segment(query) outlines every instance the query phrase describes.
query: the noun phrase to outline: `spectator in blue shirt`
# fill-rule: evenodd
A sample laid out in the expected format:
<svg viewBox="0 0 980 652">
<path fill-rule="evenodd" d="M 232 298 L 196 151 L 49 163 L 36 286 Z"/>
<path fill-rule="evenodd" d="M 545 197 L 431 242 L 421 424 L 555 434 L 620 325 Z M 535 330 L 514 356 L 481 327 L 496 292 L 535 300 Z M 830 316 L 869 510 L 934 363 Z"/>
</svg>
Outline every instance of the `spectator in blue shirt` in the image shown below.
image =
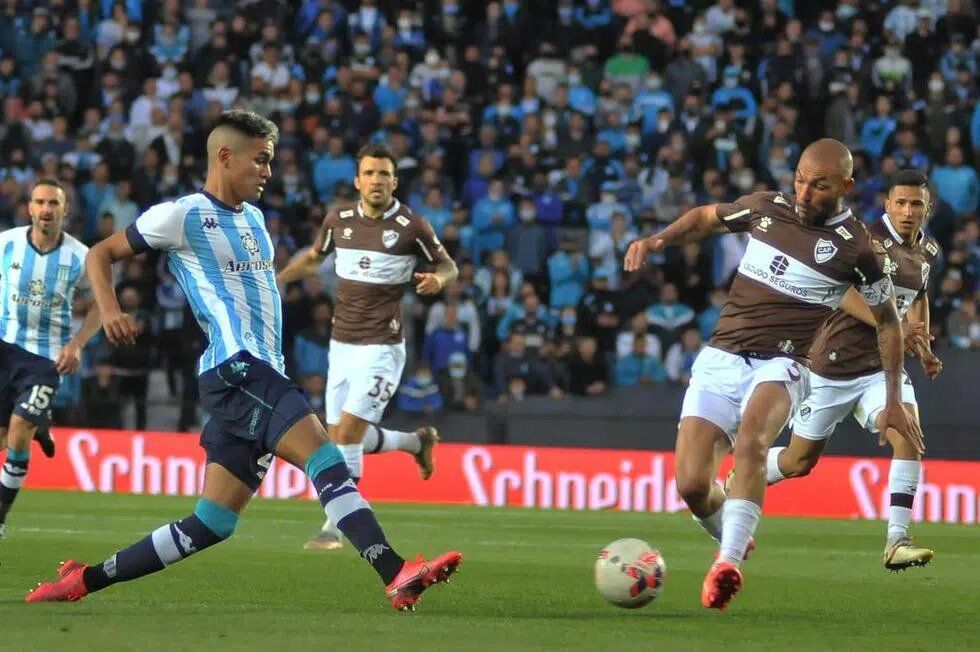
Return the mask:
<svg viewBox="0 0 980 652">
<path fill-rule="evenodd" d="M 883 154 L 886 143 L 891 135 L 896 130 L 897 122 L 891 115 L 892 109 L 892 103 L 888 95 L 880 95 L 875 102 L 875 115 L 865 120 L 862 126 L 860 138 L 862 149 L 867 152 L 877 161 Z"/>
<path fill-rule="evenodd" d="M 379 112 L 383 114 L 402 111 L 408 92 L 405 84 L 404 74 L 399 66 L 390 66 L 386 75 L 381 78 L 373 94 L 373 98 Z"/>
<path fill-rule="evenodd" d="M 433 373 L 440 374 L 449 364 L 451 357 L 454 353 L 468 354 L 467 337 L 467 332 L 460 327 L 459 320 L 458 305 L 451 303 L 447 303 L 444 309 L 442 325 L 431 332 L 425 339 L 421 356 Z"/>
<path fill-rule="evenodd" d="M 583 295 L 589 280 L 589 267 L 587 259 L 579 249 L 578 244 L 575 240 L 566 240 L 560 249 L 550 256 L 547 263 L 551 292 L 549 301 L 551 308 L 558 310 L 567 307 L 577 306 Z"/>
<path fill-rule="evenodd" d="M 631 353 L 617 360 L 614 369 L 614 383 L 620 387 L 629 387 L 641 384 L 645 385 L 654 383 L 661 384 L 666 381 L 667 375 L 663 365 L 654 357 L 646 352 L 646 339 L 641 336 L 635 336 Z"/>
<path fill-rule="evenodd" d="M 328 151 L 320 156 L 314 161 L 312 175 L 318 197 L 321 202 L 331 202 L 337 183 L 351 183 L 356 175 L 356 163 L 353 157 L 345 152 L 343 140 L 340 136 L 330 136 L 328 143 Z"/>
<path fill-rule="evenodd" d="M 969 215 L 976 213 L 980 199 L 980 185 L 977 173 L 973 167 L 965 165 L 963 152 L 960 147 L 951 147 L 947 153 L 946 160 L 946 165 L 936 167 L 931 176 L 931 180 L 935 187 L 937 194 L 951 206 L 956 214 L 960 216 Z"/>
<path fill-rule="evenodd" d="M 898 146 L 891 154 L 895 161 L 899 169 L 916 169 L 924 173 L 928 170 L 929 164 L 929 157 L 918 148 L 918 139 L 914 129 L 910 128 L 904 128 L 899 130 L 896 136 L 896 142 Z"/>
<path fill-rule="evenodd" d="M 399 410 L 411 413 L 423 413 L 429 415 L 442 409 L 443 401 L 440 391 L 426 362 L 420 361 L 417 365 L 415 373 L 402 383 L 397 395 L 397 406 Z"/>
<path fill-rule="evenodd" d="M 712 94 L 712 106 L 716 111 L 721 107 L 727 105 L 736 107 L 735 116 L 744 122 L 753 120 L 758 110 L 757 102 L 751 91 L 740 83 L 740 73 L 737 67 L 729 66 L 725 68 L 723 79 L 723 85 Z"/>
<path fill-rule="evenodd" d="M 661 290 L 659 302 L 649 307 L 646 312 L 649 322 L 655 329 L 665 343 L 672 343 L 679 339 L 681 328 L 695 319 L 695 313 L 691 307 L 679 302 L 679 295 L 676 286 L 672 283 L 665 283 Z"/>
<path fill-rule="evenodd" d="M 487 195 L 477 201 L 472 210 L 471 217 L 473 227 L 476 232 L 473 245 L 473 260 L 480 260 L 481 254 L 485 251 L 491 251 L 504 248 L 507 233 L 515 222 L 515 212 L 513 204 L 506 195 L 503 180 L 495 179 L 490 182 Z"/>
<path fill-rule="evenodd" d="M 727 300 L 727 292 L 722 288 L 716 288 L 710 292 L 709 297 L 710 304 L 698 317 L 698 326 L 701 337 L 705 340 L 710 339 L 713 334 L 723 307 Z"/>
</svg>

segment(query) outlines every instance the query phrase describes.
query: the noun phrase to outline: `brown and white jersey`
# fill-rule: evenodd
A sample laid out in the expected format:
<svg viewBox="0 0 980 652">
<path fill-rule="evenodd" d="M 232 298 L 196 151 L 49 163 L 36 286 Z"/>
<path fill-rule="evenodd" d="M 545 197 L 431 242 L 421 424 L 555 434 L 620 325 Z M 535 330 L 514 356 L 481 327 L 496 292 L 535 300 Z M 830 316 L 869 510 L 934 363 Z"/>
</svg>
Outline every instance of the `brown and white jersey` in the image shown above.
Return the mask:
<svg viewBox="0 0 980 652">
<path fill-rule="evenodd" d="M 876 329 L 841 311 L 832 314 L 820 330 L 810 353 L 812 369 L 819 375 L 835 379 L 849 379 L 881 371 L 882 364 L 878 350 Z M 915 243 L 905 243 L 895 230 L 886 213 L 869 227 L 872 237 L 885 252 L 884 267 L 892 280 L 899 316 L 903 318 L 912 303 L 927 292 L 930 274 L 940 254 L 939 244 L 933 239 L 921 233 Z"/>
<path fill-rule="evenodd" d="M 748 232 L 750 237 L 710 345 L 733 353 L 766 356 L 788 356 L 798 359 L 806 358 L 819 327 L 840 304 L 847 289 L 856 285 L 870 305 L 879 305 L 891 297 L 890 279 L 882 271 L 882 253 L 875 251 L 867 228 L 847 210 L 820 225 L 808 225 L 797 215 L 794 198 L 780 193 L 762 192 L 740 197 L 736 202 L 717 205 L 718 218 L 732 232 Z"/>
<path fill-rule="evenodd" d="M 378 219 L 366 218 L 359 204 L 332 209 L 325 217 L 314 244 L 315 250 L 324 255 L 335 251 L 338 282 L 332 337 L 336 341 L 354 344 L 394 344 L 403 341 L 401 303 L 419 258 L 436 265 L 450 259 L 427 220 L 395 199 L 390 208 Z"/>
</svg>

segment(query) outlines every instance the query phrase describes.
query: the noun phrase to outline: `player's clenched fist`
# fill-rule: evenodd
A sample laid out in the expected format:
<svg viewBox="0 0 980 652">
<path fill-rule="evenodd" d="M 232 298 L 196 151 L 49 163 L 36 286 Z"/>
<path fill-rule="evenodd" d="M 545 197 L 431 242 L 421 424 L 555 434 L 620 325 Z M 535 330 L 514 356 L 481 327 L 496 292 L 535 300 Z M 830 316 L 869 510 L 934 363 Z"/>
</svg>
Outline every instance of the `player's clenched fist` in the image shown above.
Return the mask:
<svg viewBox="0 0 980 652">
<path fill-rule="evenodd" d="M 135 344 L 136 338 L 140 331 L 140 329 L 132 316 L 125 313 L 120 312 L 103 316 L 103 328 L 110 343 L 115 346 L 131 345 Z"/>
</svg>

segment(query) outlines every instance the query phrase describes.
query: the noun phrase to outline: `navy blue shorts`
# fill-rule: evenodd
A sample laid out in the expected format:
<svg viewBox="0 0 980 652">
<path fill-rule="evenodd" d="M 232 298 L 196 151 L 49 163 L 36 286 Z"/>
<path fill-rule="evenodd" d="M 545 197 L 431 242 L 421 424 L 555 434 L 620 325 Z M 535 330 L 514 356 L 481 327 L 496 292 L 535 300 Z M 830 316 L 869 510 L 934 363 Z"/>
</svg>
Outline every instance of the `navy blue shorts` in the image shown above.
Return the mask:
<svg viewBox="0 0 980 652">
<path fill-rule="evenodd" d="M 52 402 L 60 383 L 60 376 L 53 361 L 30 352 L 14 344 L 0 341 L 0 427 L 7 427 L 12 413 L 40 427 L 45 427 L 51 424 Z"/>
<path fill-rule="evenodd" d="M 211 419 L 202 430 L 200 444 L 207 452 L 207 462 L 219 464 L 252 489 L 257 490 L 269 466 L 280 439 L 297 421 L 313 413 L 303 391 L 291 380 L 279 373 L 266 363 L 245 352 L 240 352 L 199 377 L 199 384 L 201 405 L 210 415 Z"/>
</svg>

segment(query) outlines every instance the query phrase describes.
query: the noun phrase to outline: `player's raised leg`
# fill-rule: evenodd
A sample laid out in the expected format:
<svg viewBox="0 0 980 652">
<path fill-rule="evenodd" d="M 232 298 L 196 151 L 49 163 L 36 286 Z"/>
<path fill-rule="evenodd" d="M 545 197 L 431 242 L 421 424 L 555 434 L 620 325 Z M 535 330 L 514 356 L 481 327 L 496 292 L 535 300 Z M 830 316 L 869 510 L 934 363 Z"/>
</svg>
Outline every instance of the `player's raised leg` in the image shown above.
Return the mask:
<svg viewBox="0 0 980 652">
<path fill-rule="evenodd" d="M 418 466 L 420 475 L 423 480 L 428 480 L 435 471 L 435 463 L 434 450 L 439 441 L 439 436 L 436 428 L 428 426 L 421 427 L 414 431 L 401 431 L 382 427 L 369 422 L 366 427 L 362 441 L 362 449 L 365 454 L 377 454 L 396 451 L 406 452 L 412 456 Z"/>
<path fill-rule="evenodd" d="M 886 428 L 885 437 L 894 450 L 889 471 L 889 490 L 890 500 L 888 512 L 887 535 L 883 561 L 886 569 L 896 571 L 916 566 L 923 566 L 929 563 L 935 554 L 933 550 L 913 545 L 909 532 L 914 498 L 917 491 L 920 474 L 921 458 L 915 447 L 905 438 L 892 428 Z M 905 408 L 918 420 L 918 412 L 915 404 L 905 403 Z M 880 430 L 884 425 L 883 412 L 876 417 L 876 425 Z"/>
<path fill-rule="evenodd" d="M 129 547 L 119 550 L 102 563 L 91 566 L 71 560 L 64 562 L 58 571 L 60 578 L 53 582 L 41 584 L 26 597 L 27 602 L 58 601 L 75 601 L 117 583 L 133 580 L 153 573 L 227 539 L 234 531 L 241 514 L 255 490 L 245 484 L 227 469 L 216 463 L 210 463 L 206 466 L 203 493 L 191 514 L 179 520 L 163 525 Z"/>
<path fill-rule="evenodd" d="M 705 607 L 723 609 L 741 588 L 742 576 L 738 567 L 744 558 L 761 516 L 762 504 L 766 486 L 765 473 L 766 454 L 770 446 L 789 419 L 793 403 L 786 384 L 782 382 L 766 381 L 758 384 L 748 397 L 734 447 L 735 468 L 737 472 L 724 507 L 722 537 L 719 557 L 708 572 L 702 587 L 702 602 Z"/>
<path fill-rule="evenodd" d="M 423 591 L 435 583 L 448 581 L 462 561 L 462 555 L 455 551 L 445 552 L 429 562 L 420 557 L 411 562 L 405 560 L 394 551 L 377 521 L 369 505 L 359 493 L 346 463 L 337 446 L 330 442 L 316 417 L 311 414 L 295 423 L 283 437 L 276 448 L 276 455 L 306 471 L 313 483 L 328 519 L 334 522 L 358 551 L 362 558 L 372 566 L 386 586 L 387 594 L 395 608 L 402 610 L 413 610 Z"/>
</svg>

